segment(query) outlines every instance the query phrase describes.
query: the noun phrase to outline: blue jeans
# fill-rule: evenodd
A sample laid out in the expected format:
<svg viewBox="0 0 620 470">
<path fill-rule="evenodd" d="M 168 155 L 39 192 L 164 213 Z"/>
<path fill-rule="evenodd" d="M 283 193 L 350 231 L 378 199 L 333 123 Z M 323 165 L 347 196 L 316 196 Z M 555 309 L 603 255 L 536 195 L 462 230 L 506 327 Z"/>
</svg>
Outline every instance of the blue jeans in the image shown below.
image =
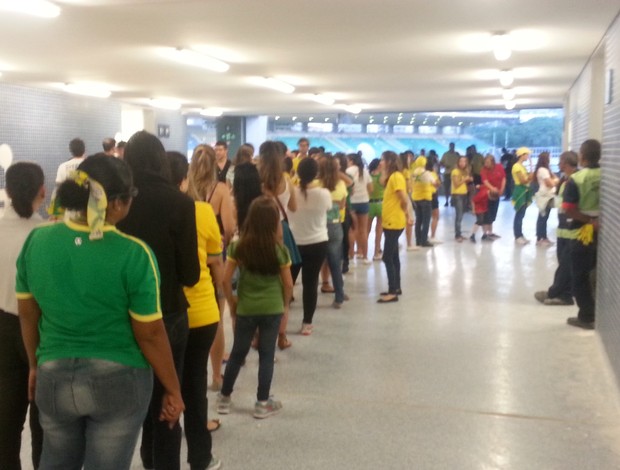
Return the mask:
<svg viewBox="0 0 620 470">
<path fill-rule="evenodd" d="M 79 470 L 83 467 L 88 470 L 121 470 L 130 468 L 140 428 L 147 412 L 153 385 L 151 368 L 136 368 L 101 359 L 73 358 L 45 362 L 37 368 L 36 401 L 40 414 L 40 420 L 44 433 L 43 450 L 39 470 Z"/>
<path fill-rule="evenodd" d="M 274 314 L 272 315 L 237 315 L 234 334 L 234 341 L 225 372 L 221 392 L 222 396 L 230 396 L 241 367 L 249 351 L 254 334 L 258 328 L 259 340 L 258 348 L 259 358 L 257 401 L 266 401 L 269 397 L 273 374 L 276 343 L 282 314 Z"/>
<path fill-rule="evenodd" d="M 388 292 L 391 294 L 396 294 L 401 288 L 399 251 L 398 240 L 404 229 L 393 230 L 384 228 L 384 237 L 385 237 L 383 254 L 382 259 L 385 265 L 388 279 Z"/>
<path fill-rule="evenodd" d="M 525 203 L 520 209 L 515 212 L 513 223 L 513 231 L 515 239 L 523 237 L 522 225 L 525 214 L 527 207 Z"/>
<path fill-rule="evenodd" d="M 413 202 L 415 213 L 415 231 L 416 245 L 420 246 L 428 244 L 428 234 L 432 213 L 432 200 L 416 200 Z"/>
<path fill-rule="evenodd" d="M 458 238 L 462 236 L 462 232 L 461 227 L 464 213 L 467 202 L 467 195 L 457 194 L 452 194 L 452 201 L 456 211 L 455 218 L 455 238 Z"/>
<path fill-rule="evenodd" d="M 344 302 L 344 283 L 342 273 L 342 267 L 343 249 L 342 251 L 343 234 L 342 225 L 339 223 L 327 223 L 328 234 L 327 261 L 331 274 L 335 295 L 335 302 L 340 303 Z"/>
</svg>

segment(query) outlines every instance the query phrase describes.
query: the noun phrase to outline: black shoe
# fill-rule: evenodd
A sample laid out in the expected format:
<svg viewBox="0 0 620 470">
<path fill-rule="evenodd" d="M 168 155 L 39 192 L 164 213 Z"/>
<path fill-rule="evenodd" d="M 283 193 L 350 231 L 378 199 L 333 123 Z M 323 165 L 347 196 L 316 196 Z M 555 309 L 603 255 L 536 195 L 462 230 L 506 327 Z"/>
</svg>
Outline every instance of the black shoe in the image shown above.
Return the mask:
<svg viewBox="0 0 620 470">
<path fill-rule="evenodd" d="M 433 247 L 435 246 L 431 243 L 429 242 L 425 242 L 418 246 L 425 247 Z"/>
<path fill-rule="evenodd" d="M 469 238 L 472 243 L 476 243 L 476 240 L 475 235 L 472 234 Z"/>
<path fill-rule="evenodd" d="M 594 321 L 590 322 L 583 321 L 581 320 L 577 317 L 571 317 L 567 319 L 567 324 L 576 327 L 588 330 L 593 330 L 594 328 Z"/>
<path fill-rule="evenodd" d="M 534 295 L 535 299 L 541 303 L 543 303 L 544 304 L 548 297 L 548 295 L 547 291 L 538 291 L 534 293 Z"/>
<path fill-rule="evenodd" d="M 395 294 L 393 294 L 389 292 L 381 292 L 380 294 L 381 296 L 398 295 L 402 295 L 402 291 L 401 289 L 397 289 Z"/>
</svg>

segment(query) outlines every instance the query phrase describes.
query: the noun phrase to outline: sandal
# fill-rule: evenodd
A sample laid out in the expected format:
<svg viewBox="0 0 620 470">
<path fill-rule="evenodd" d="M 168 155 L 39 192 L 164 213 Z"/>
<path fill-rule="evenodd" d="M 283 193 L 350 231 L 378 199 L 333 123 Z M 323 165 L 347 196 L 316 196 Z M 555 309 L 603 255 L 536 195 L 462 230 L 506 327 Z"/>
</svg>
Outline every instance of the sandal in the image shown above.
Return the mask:
<svg viewBox="0 0 620 470">
<path fill-rule="evenodd" d="M 321 288 L 321 292 L 324 293 L 334 293 L 335 291 L 335 289 L 328 283 L 330 282 L 323 282 Z"/>
<path fill-rule="evenodd" d="M 284 350 L 291 347 L 292 346 L 292 342 L 288 340 L 287 335 L 282 333 L 278 335 L 278 339 L 277 343 L 278 347 L 280 350 Z"/>
<path fill-rule="evenodd" d="M 211 419 L 213 420 L 208 420 L 206 426 L 208 431 L 212 433 L 218 430 L 221 426 L 221 421 L 218 419 Z"/>
</svg>

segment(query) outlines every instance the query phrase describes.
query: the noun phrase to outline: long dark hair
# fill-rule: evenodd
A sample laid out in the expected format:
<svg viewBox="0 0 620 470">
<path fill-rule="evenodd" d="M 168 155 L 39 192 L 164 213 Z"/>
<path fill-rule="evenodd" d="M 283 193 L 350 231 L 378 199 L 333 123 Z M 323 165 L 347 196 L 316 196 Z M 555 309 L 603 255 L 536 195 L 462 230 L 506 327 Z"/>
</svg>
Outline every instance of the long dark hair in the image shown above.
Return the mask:
<svg viewBox="0 0 620 470">
<path fill-rule="evenodd" d="M 385 162 L 387 176 L 386 181 L 394 172 L 401 171 L 402 167 L 402 163 L 399 157 L 395 152 L 391 151 L 384 151 L 382 154 L 382 158 Z"/>
<path fill-rule="evenodd" d="M 233 183 L 233 192 L 237 215 L 237 225 L 241 228 L 244 223 L 251 203 L 258 197 L 262 195 L 261 183 L 258 170 L 254 164 L 246 162 L 240 164 L 235 167 L 235 177 Z"/>
<path fill-rule="evenodd" d="M 281 271 L 277 256 L 276 247 L 278 243 L 277 238 L 277 232 L 280 220 L 278 207 L 272 198 L 265 196 L 260 196 L 251 203 L 244 223 L 241 230 L 235 254 L 238 264 L 249 271 L 264 275 L 276 275 Z"/>
<path fill-rule="evenodd" d="M 28 219 L 33 215 L 33 203 L 40 191 L 44 183 L 44 174 L 42 168 L 35 163 L 29 162 L 16 162 L 6 170 L 5 177 L 6 192 L 11 200 L 11 204 L 16 212 L 21 218 Z"/>
<path fill-rule="evenodd" d="M 163 144 L 156 136 L 145 131 L 139 131 L 132 136 L 127 143 L 124 153 L 124 159 L 128 164 L 134 174 L 146 173 L 156 174 L 171 182 L 170 169 L 168 159 Z"/>
<path fill-rule="evenodd" d="M 277 142 L 271 141 L 266 141 L 259 146 L 259 156 L 260 160 L 259 167 L 259 172 L 264 189 L 276 196 L 279 188 L 282 183 L 283 175 L 283 159 L 284 155 L 281 152 Z"/>
<path fill-rule="evenodd" d="M 167 151 L 166 153 L 169 160 L 170 167 L 171 173 L 171 179 L 174 185 L 178 187 L 188 176 L 189 163 L 185 155 L 177 151 Z"/>
<path fill-rule="evenodd" d="M 319 169 L 318 178 L 321 182 L 324 188 L 328 189 L 330 192 L 334 191 L 339 180 L 339 163 L 335 158 L 323 156 L 319 161 Z"/>
<path fill-rule="evenodd" d="M 538 169 L 542 168 L 549 169 L 550 160 L 550 156 L 549 152 L 544 151 L 539 154 L 537 163 L 534 171 L 538 171 Z"/>
<path fill-rule="evenodd" d="M 111 157 L 101 153 L 86 158 L 79 166 L 78 169 L 84 172 L 91 178 L 97 181 L 103 188 L 106 194 L 108 201 L 115 199 L 129 200 L 131 196 L 133 184 L 133 180 L 131 170 L 127 163 L 123 160 Z M 68 179 L 60 185 L 57 192 L 57 196 L 60 206 L 70 210 L 81 211 L 86 211 L 89 198 L 89 188 L 78 184 L 75 180 Z"/>
<path fill-rule="evenodd" d="M 358 167 L 358 178 L 361 182 L 363 179 L 364 162 L 363 162 L 361 154 L 359 152 L 357 153 L 352 153 L 347 155 L 347 157 L 354 165 Z"/>
<path fill-rule="evenodd" d="M 304 158 L 299 164 L 297 171 L 298 176 L 300 181 L 300 189 L 306 200 L 307 198 L 307 190 L 308 186 L 316 177 L 318 173 L 318 164 L 315 159 L 309 158 Z"/>
</svg>

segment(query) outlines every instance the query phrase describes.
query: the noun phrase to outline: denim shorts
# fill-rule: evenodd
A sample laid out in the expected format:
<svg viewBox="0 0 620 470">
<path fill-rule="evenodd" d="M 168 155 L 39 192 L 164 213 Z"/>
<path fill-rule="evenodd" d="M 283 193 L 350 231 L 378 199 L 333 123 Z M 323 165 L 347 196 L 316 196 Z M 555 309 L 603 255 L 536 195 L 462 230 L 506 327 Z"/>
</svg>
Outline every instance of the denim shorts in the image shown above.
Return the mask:
<svg viewBox="0 0 620 470">
<path fill-rule="evenodd" d="M 364 215 L 369 213 L 369 209 L 370 207 L 368 202 L 364 202 L 364 203 L 351 203 L 352 211 L 355 213 L 359 215 Z"/>
</svg>

